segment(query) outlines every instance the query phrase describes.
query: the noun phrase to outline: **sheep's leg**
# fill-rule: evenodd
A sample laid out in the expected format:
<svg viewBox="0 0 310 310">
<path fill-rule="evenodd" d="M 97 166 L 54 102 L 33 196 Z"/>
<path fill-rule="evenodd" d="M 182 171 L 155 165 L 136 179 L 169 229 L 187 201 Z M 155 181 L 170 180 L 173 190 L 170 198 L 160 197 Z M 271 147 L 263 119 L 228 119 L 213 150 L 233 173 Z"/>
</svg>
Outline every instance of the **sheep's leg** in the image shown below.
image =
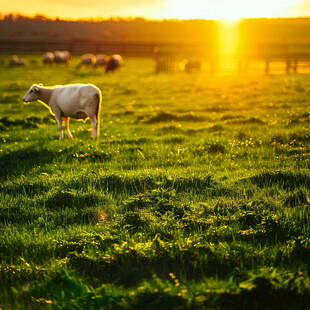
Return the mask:
<svg viewBox="0 0 310 310">
<path fill-rule="evenodd" d="M 68 116 L 67 121 L 67 127 L 68 137 L 69 139 L 73 139 L 73 136 L 70 130 L 69 125 L 70 118 Z"/>
<path fill-rule="evenodd" d="M 60 113 L 55 113 L 55 116 L 57 120 L 59 127 L 60 132 L 59 139 L 60 141 L 63 137 L 63 132 L 62 123 L 62 119 Z"/>
<path fill-rule="evenodd" d="M 73 137 L 69 128 L 69 124 L 70 118 L 68 117 L 62 117 L 63 122 L 64 121 L 66 129 L 67 129 L 68 138 L 71 139 L 73 139 Z"/>
<path fill-rule="evenodd" d="M 92 135 L 90 135 L 94 138 L 97 138 L 98 134 L 97 135 L 98 123 L 96 116 L 94 115 L 89 115 L 89 118 L 92 125 Z"/>
</svg>

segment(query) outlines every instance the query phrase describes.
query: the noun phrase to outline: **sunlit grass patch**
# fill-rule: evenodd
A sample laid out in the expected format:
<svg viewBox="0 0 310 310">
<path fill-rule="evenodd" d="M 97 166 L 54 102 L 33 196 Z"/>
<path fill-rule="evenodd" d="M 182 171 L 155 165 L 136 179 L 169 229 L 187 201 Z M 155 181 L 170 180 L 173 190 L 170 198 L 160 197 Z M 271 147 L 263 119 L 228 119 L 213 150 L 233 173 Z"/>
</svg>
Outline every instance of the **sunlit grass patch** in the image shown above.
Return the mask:
<svg viewBox="0 0 310 310">
<path fill-rule="evenodd" d="M 3 92 L 0 96 L 0 102 L 1 104 L 14 103 L 20 99 L 19 96 L 14 93 L 7 92 Z"/>
<path fill-rule="evenodd" d="M 247 119 L 244 119 L 242 116 L 241 119 L 237 115 L 236 117 L 227 119 L 225 119 L 227 123 L 242 124 L 256 124 L 260 125 L 264 123 L 264 121 L 263 121 L 257 117 L 251 117 Z"/>
</svg>

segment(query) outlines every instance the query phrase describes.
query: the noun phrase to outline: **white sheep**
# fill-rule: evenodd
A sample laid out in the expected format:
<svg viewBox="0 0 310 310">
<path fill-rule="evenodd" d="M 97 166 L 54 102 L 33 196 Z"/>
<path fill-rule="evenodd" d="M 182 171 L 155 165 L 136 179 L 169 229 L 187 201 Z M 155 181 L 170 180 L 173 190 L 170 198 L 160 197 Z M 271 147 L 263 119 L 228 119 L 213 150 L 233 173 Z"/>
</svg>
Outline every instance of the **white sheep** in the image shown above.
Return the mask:
<svg viewBox="0 0 310 310">
<path fill-rule="evenodd" d="M 87 66 L 91 65 L 92 67 L 96 62 L 96 56 L 93 54 L 89 54 L 91 53 L 82 55 L 79 63 L 77 66 L 77 68 L 79 68 L 83 65 Z"/>
<path fill-rule="evenodd" d="M 94 68 L 100 67 L 104 67 L 107 63 L 107 59 L 108 60 L 106 55 L 102 54 L 99 54 L 95 56 L 95 59 Z"/>
<path fill-rule="evenodd" d="M 65 50 L 63 52 L 65 59 L 66 60 L 69 65 L 71 61 L 71 53 L 69 51 Z"/>
<path fill-rule="evenodd" d="M 120 68 L 121 64 L 122 66 L 123 61 L 122 57 L 118 54 L 115 54 L 111 55 L 106 58 L 107 64 L 106 63 L 106 68 L 105 72 L 108 73 L 109 71 L 113 72 Z"/>
<path fill-rule="evenodd" d="M 56 51 L 52 54 L 54 54 L 54 62 L 57 63 L 63 63 L 67 65 L 70 65 L 71 59 L 71 53 L 68 51 Z"/>
<path fill-rule="evenodd" d="M 54 54 L 51 52 L 45 52 L 43 55 L 42 59 L 42 63 L 45 64 L 50 64 L 54 62 L 55 58 Z"/>
<path fill-rule="evenodd" d="M 45 105 L 56 118 L 59 126 L 60 133 L 59 140 L 63 139 L 63 134 L 62 121 L 64 121 L 67 131 L 69 140 L 73 138 L 69 128 L 69 123 L 70 117 L 75 119 L 82 120 L 90 119 L 92 126 L 92 137 L 97 138 L 99 135 L 99 120 L 102 95 L 98 87 L 92 84 L 72 84 L 61 86 L 45 87 L 41 84 L 37 85 L 33 84 L 23 98 L 24 103 L 32 102 L 37 100 Z"/>
<path fill-rule="evenodd" d="M 28 63 L 27 62 L 24 58 L 19 58 L 18 56 L 14 55 L 12 55 L 10 62 L 10 66 L 14 67 L 17 66 L 24 66 Z"/>
</svg>

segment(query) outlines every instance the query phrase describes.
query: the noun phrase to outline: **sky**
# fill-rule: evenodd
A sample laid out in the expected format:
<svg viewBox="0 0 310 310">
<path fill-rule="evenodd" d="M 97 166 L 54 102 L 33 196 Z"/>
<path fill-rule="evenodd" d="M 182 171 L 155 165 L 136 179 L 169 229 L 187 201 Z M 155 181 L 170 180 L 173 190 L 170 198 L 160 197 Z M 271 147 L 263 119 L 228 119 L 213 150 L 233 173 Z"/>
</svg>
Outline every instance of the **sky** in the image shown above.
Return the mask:
<svg viewBox="0 0 310 310">
<path fill-rule="evenodd" d="M 26 0 L 2 1 L 0 12 L 3 14 L 14 13 L 19 13 L 31 16 L 38 14 L 54 18 L 58 17 L 62 19 L 78 19 L 120 17 L 143 17 L 149 19 L 231 19 L 263 17 L 303 17 L 310 16 L 310 0 Z"/>
</svg>

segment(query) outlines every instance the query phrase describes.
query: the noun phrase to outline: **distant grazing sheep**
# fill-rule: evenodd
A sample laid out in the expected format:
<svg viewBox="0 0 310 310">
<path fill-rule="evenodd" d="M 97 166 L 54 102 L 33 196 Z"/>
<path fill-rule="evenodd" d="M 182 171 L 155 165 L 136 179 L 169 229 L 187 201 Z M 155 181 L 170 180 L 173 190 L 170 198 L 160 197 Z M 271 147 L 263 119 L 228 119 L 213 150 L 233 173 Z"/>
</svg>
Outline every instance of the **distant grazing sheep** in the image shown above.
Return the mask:
<svg viewBox="0 0 310 310">
<path fill-rule="evenodd" d="M 55 51 L 54 54 L 54 62 L 57 63 L 63 63 L 67 65 L 70 65 L 71 59 L 71 53 L 68 51 Z"/>
<path fill-rule="evenodd" d="M 94 68 L 100 67 L 104 67 L 107 63 L 107 56 L 103 54 L 99 54 L 95 56 L 95 61 Z"/>
<path fill-rule="evenodd" d="M 55 58 L 54 54 L 51 52 L 45 52 L 43 55 L 42 59 L 42 63 L 45 64 L 50 64 L 54 62 Z"/>
<path fill-rule="evenodd" d="M 70 65 L 71 59 L 71 53 L 69 51 L 65 50 L 63 51 L 65 58 L 69 63 Z"/>
<path fill-rule="evenodd" d="M 185 70 L 187 73 L 191 73 L 192 70 L 197 70 L 198 72 L 201 68 L 201 62 L 199 61 L 195 61 L 189 60 L 185 62 Z"/>
<path fill-rule="evenodd" d="M 111 71 L 112 72 L 113 72 L 118 69 L 119 69 L 123 62 L 122 57 L 120 55 L 116 54 L 112 55 L 107 57 L 107 63 L 105 72 L 107 73 Z"/>
<path fill-rule="evenodd" d="M 11 67 L 18 66 L 24 66 L 28 63 L 27 62 L 24 58 L 19 58 L 18 56 L 14 55 L 13 54 L 10 61 L 10 65 Z"/>
<path fill-rule="evenodd" d="M 99 121 L 102 93 L 94 84 L 73 84 L 61 86 L 45 87 L 41 84 L 37 85 L 32 85 L 23 98 L 24 103 L 32 102 L 37 100 L 45 105 L 56 118 L 59 126 L 60 131 L 59 140 L 63 139 L 63 132 L 62 121 L 64 121 L 67 131 L 69 140 L 73 138 L 73 137 L 69 128 L 69 122 L 70 118 L 86 120 L 88 118 L 90 119 L 92 126 L 92 137 L 97 138 L 99 135 Z"/>
<path fill-rule="evenodd" d="M 91 66 L 95 65 L 96 61 L 96 56 L 93 54 L 84 54 L 83 56 L 82 54 L 79 64 L 78 63 L 77 68 L 80 68 L 82 66 Z"/>
</svg>

